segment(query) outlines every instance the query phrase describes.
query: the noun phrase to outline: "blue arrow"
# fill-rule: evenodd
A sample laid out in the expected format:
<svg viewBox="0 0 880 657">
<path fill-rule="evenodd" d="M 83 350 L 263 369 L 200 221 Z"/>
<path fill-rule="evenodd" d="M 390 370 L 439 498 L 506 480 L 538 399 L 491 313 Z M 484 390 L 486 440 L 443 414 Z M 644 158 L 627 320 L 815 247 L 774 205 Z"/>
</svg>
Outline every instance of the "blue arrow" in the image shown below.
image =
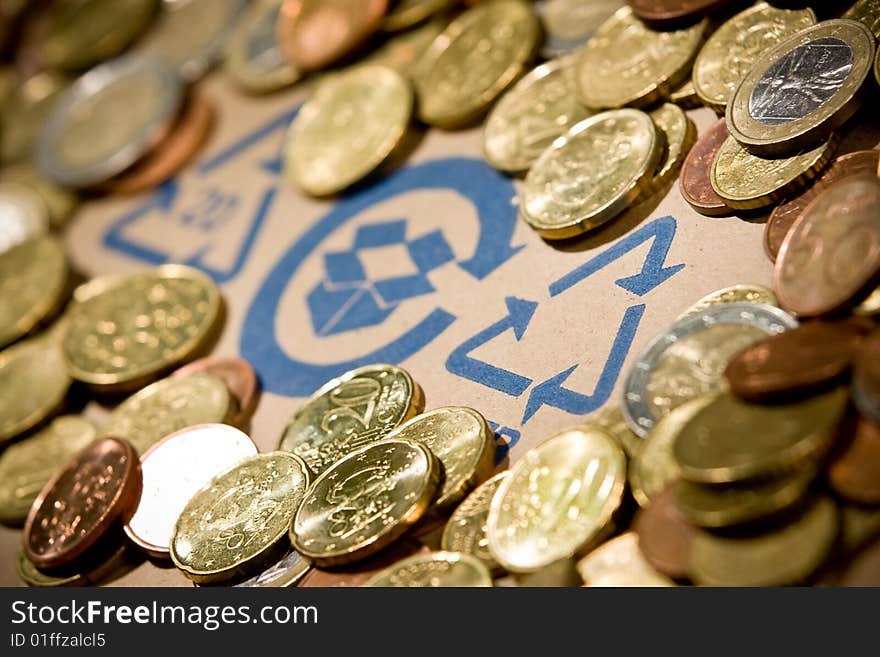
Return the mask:
<svg viewBox="0 0 880 657">
<path fill-rule="evenodd" d="M 147 201 L 119 219 L 104 236 L 104 245 L 134 257 L 155 265 L 161 264 L 167 261 L 167 257 L 164 253 L 135 244 L 125 239 L 123 234 L 128 225 L 138 220 L 150 212 L 157 210 L 164 212 L 170 211 L 173 206 L 179 191 L 179 186 L 175 180 L 171 179 L 160 185 Z"/>
<path fill-rule="evenodd" d="M 564 383 L 577 368 L 577 364 L 536 386 L 531 392 L 522 421 L 524 426 L 542 406 L 550 406 L 577 415 L 584 415 L 597 409 L 605 403 L 610 397 L 632 344 L 645 311 L 646 306 L 642 304 L 629 307 L 624 316 L 607 360 L 592 394 L 586 395 L 563 387 Z"/>
<path fill-rule="evenodd" d="M 618 286 L 639 296 L 643 296 L 666 281 L 686 266 L 681 264 L 668 267 L 664 266 L 665 261 L 677 230 L 677 221 L 670 215 L 655 220 L 624 238 L 608 249 L 550 285 L 550 295 L 554 298 L 648 241 L 654 239 L 640 272 L 635 275 L 619 279 L 615 282 Z"/>
<path fill-rule="evenodd" d="M 534 302 L 523 300 L 511 296 L 504 299 L 508 309 L 508 315 L 477 334 L 453 351 L 446 362 L 446 367 L 449 372 L 514 397 L 521 395 L 531 384 L 532 380 L 528 378 L 470 357 L 469 353 L 512 328 L 517 341 L 521 340 L 538 304 Z"/>
</svg>

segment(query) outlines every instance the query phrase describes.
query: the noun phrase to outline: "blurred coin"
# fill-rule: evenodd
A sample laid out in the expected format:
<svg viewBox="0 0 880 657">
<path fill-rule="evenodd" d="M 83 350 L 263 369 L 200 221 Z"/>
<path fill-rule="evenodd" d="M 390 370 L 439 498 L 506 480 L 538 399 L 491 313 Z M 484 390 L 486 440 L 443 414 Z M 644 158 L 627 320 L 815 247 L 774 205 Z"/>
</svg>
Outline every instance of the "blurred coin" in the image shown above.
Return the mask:
<svg viewBox="0 0 880 657">
<path fill-rule="evenodd" d="M 68 368 L 74 378 L 90 385 L 118 390 L 135 388 L 154 380 L 189 358 L 205 344 L 220 315 L 221 301 L 219 293 L 213 281 L 199 271 L 179 265 L 163 265 L 154 269 L 126 276 L 98 281 L 91 297 L 74 305 L 70 312 L 70 323 L 64 341 L 64 350 Z"/>
<path fill-rule="evenodd" d="M 695 529 L 684 517 L 679 510 L 676 502 L 677 487 L 673 484 L 668 486 L 653 498 L 648 506 L 640 509 L 634 519 L 633 528 L 638 536 L 639 549 L 647 562 L 660 573 L 676 580 L 686 579 L 689 575 L 690 551 Z"/>
<path fill-rule="evenodd" d="M 24 548 L 27 558 L 40 568 L 52 568 L 67 565 L 81 557 L 111 531 L 119 520 L 126 521 L 134 510 L 141 493 L 141 471 L 137 454 L 128 442 L 114 438 L 106 438 L 92 443 L 71 458 L 42 489 L 31 508 L 24 529 Z"/>
<path fill-rule="evenodd" d="M 374 554 L 398 539 L 425 514 L 440 485 L 441 469 L 436 457 L 422 443 L 400 440 L 384 440 L 351 453 L 324 472 L 314 483 L 297 512 L 291 528 L 291 537 L 295 549 L 319 566 L 340 565 L 357 561 Z"/>
<path fill-rule="evenodd" d="M 246 0 L 163 0 L 160 14 L 155 26 L 138 46 L 138 51 L 163 60 L 178 72 L 182 79 L 190 83 L 200 80 L 222 58 L 228 41 L 234 29 L 240 13 L 246 4 Z"/>
<path fill-rule="evenodd" d="M 40 197 L 48 212 L 48 219 L 50 227 L 55 230 L 59 230 L 64 227 L 79 205 L 79 198 L 75 191 L 60 186 L 38 173 L 30 163 L 21 163 L 3 169 L 0 178 L 5 181 L 18 184 L 33 190 Z"/>
<path fill-rule="evenodd" d="M 441 546 L 443 550 L 469 554 L 479 559 L 492 572 L 503 571 L 492 555 L 488 548 L 487 523 L 490 505 L 493 497 L 500 485 L 508 475 L 507 471 L 496 475 L 479 486 L 455 509 L 445 527 L 442 535 Z"/>
<path fill-rule="evenodd" d="M 236 415 L 231 419 L 231 423 L 238 427 L 244 427 L 250 419 L 255 409 L 259 394 L 259 385 L 256 373 L 250 363 L 239 357 L 210 356 L 192 362 L 174 371 L 172 377 L 188 376 L 194 373 L 204 373 L 212 375 L 222 380 L 236 401 Z"/>
<path fill-rule="evenodd" d="M 225 424 L 203 424 L 185 428 L 167 436 L 147 450 L 141 457 L 141 467 L 143 475 L 143 491 L 135 512 L 124 528 L 127 535 L 135 544 L 152 556 L 168 558 L 174 525 L 190 498 L 215 477 L 240 462 L 257 454 L 257 450 L 251 439 L 239 430 Z"/>
<path fill-rule="evenodd" d="M 427 553 L 431 551 L 418 541 L 405 537 L 371 557 L 343 567 L 336 567 L 331 570 L 312 567 L 297 586 L 307 588 L 330 588 L 345 587 L 349 588 L 362 586 L 374 576 L 404 559 L 419 553 Z"/>
<path fill-rule="evenodd" d="M 483 138 L 483 152 L 488 162 L 500 171 L 527 171 L 554 140 L 567 132 L 570 127 L 593 114 L 578 103 L 575 96 L 574 82 L 573 55 L 548 62 L 532 70 L 502 97 L 490 114 L 485 124 Z"/>
<path fill-rule="evenodd" d="M 105 181 L 125 170 L 161 141 L 173 124 L 183 98 L 182 84 L 176 72 L 160 60 L 138 55 L 131 55 L 111 61 L 91 70 L 72 84 L 56 102 L 43 128 L 37 143 L 36 161 L 41 172 L 57 183 L 72 187 L 89 187 Z"/>
<path fill-rule="evenodd" d="M 828 481 L 834 491 L 849 502 L 866 505 L 880 505 L 880 427 L 872 422 L 858 417 L 852 417 L 843 423 L 840 434 L 841 448 L 833 458 L 828 468 Z"/>
<path fill-rule="evenodd" d="M 535 10 L 541 19 L 545 35 L 545 39 L 541 51 L 541 56 L 548 59 L 564 55 L 579 49 L 586 44 L 599 27 L 612 15 L 625 4 L 623 0 L 538 0 L 535 5 Z"/>
<path fill-rule="evenodd" d="M 797 323 L 792 317 L 780 309 L 763 304 L 741 303 L 728 303 L 707 308 L 699 314 L 682 318 L 668 328 L 645 347 L 625 381 L 623 404 L 624 415 L 633 431 L 642 436 L 646 435 L 659 419 L 684 402 L 707 392 L 718 389 L 722 383 L 724 370 L 731 359 L 745 347 L 770 335 L 795 327 Z"/>
<path fill-rule="evenodd" d="M 209 137 L 215 118 L 215 107 L 203 96 L 195 92 L 190 95 L 170 133 L 143 158 L 119 175 L 100 186 L 107 191 L 114 194 L 137 194 L 154 188 L 178 174 L 195 156 Z"/>
<path fill-rule="evenodd" d="M 303 72 L 323 68 L 334 63 L 361 45 L 380 28 L 388 7 L 388 0 L 284 0 L 277 24 L 276 33 L 281 50 L 289 61 Z"/>
<path fill-rule="evenodd" d="M 696 584 L 710 586 L 778 586 L 801 583 L 811 576 L 829 555 L 838 531 L 838 513 L 831 499 L 821 498 L 806 509 L 800 516 L 780 528 L 768 530 L 764 533 L 739 537 L 720 536 L 703 531 L 696 532 L 691 551 L 691 574 Z"/>
<path fill-rule="evenodd" d="M 425 554 L 419 554 L 399 562 L 376 575 L 363 586 L 369 587 L 492 587 L 492 579 L 485 565 L 478 559 L 467 554 L 455 552 L 432 552 Z"/>
<path fill-rule="evenodd" d="M 421 442 L 439 459 L 443 472 L 441 487 L 433 502 L 434 509 L 445 511 L 459 503 L 471 490 L 490 476 L 494 469 L 495 445 L 494 433 L 482 415 L 473 409 L 462 407 L 441 407 L 416 416 L 387 435 L 387 440 L 408 440 Z"/>
<path fill-rule="evenodd" d="M 774 292 L 765 286 L 754 284 L 739 284 L 712 292 L 698 301 L 678 318 L 683 319 L 689 316 L 698 315 L 709 308 L 722 304 L 748 302 L 777 306 L 778 301 Z"/>
<path fill-rule="evenodd" d="M 880 331 L 876 331 L 863 341 L 856 355 L 853 379 L 853 401 L 862 414 L 880 425 Z"/>
<path fill-rule="evenodd" d="M 46 234 L 49 229 L 48 209 L 40 196 L 29 187 L 13 182 L 0 181 L 0 254 L 26 241 Z"/>
<path fill-rule="evenodd" d="M 584 425 L 597 425 L 611 435 L 624 451 L 628 458 L 632 459 L 639 453 L 643 446 L 644 440 L 631 430 L 623 414 L 622 409 L 619 405 L 608 403 L 593 414 L 585 418 Z"/>
<path fill-rule="evenodd" d="M 54 473 L 73 456 L 96 438 L 96 429 L 90 422 L 77 416 L 61 416 L 35 434 L 6 448 L 0 455 L 0 522 L 16 524 L 24 521 L 35 498 Z"/>
<path fill-rule="evenodd" d="M 720 113 L 724 112 L 740 81 L 761 54 L 790 36 L 816 23 L 816 16 L 812 9 L 790 10 L 773 7 L 764 2 L 758 2 L 725 22 L 707 41 L 694 62 L 693 78 L 695 89 L 703 103 Z"/>
<path fill-rule="evenodd" d="M 17 569 L 20 579 L 30 587 L 55 587 L 96 586 L 115 574 L 124 570 L 130 566 L 129 553 L 125 545 L 117 546 L 107 554 L 90 555 L 88 563 L 78 567 L 46 572 L 41 570 L 29 560 L 24 551 L 20 551 L 17 562 Z"/>
<path fill-rule="evenodd" d="M 747 347 L 732 360 L 724 373 L 733 393 L 745 399 L 758 402 L 778 400 L 797 395 L 807 395 L 831 388 L 848 378 L 857 348 L 862 338 L 871 330 L 872 322 L 846 320 L 835 322 L 810 322 Z"/>
<path fill-rule="evenodd" d="M 708 29 L 708 23 L 704 21 L 680 30 L 661 32 L 650 29 L 637 18 L 628 6 L 619 10 L 598 29 L 581 52 L 577 66 L 577 79 L 580 100 L 588 107 L 596 109 L 615 108 L 626 106 L 642 107 L 668 97 L 671 90 L 678 87 L 688 76 L 692 63 Z"/>
<path fill-rule="evenodd" d="M 0 348 L 27 334 L 56 310 L 61 302 L 67 286 L 68 268 L 62 245 L 58 239 L 50 235 L 44 235 L 24 242 L 0 254 Z"/>
<path fill-rule="evenodd" d="M 273 452 L 255 456 L 243 461 L 217 476 L 189 499 L 174 526 L 170 547 L 172 559 L 188 578 L 199 583 L 224 580 L 259 569 L 286 540 L 287 530 L 310 482 L 308 468 L 300 458 L 285 452 Z"/>
<path fill-rule="evenodd" d="M 844 573 L 841 582 L 841 586 L 852 587 L 876 587 L 880 586 L 880 542 L 877 542 L 855 558 Z"/>
<path fill-rule="evenodd" d="M 741 210 L 753 210 L 767 207 L 805 188 L 830 161 L 837 146 L 837 139 L 833 138 L 810 150 L 803 151 L 791 156 L 769 159 L 750 153 L 731 136 L 721 146 L 717 152 L 711 169 L 710 180 L 713 189 L 727 206 Z"/>
<path fill-rule="evenodd" d="M 391 7 L 382 23 L 382 29 L 393 32 L 407 29 L 429 18 L 433 15 L 457 4 L 457 0 L 397 0 L 391 3 Z"/>
<path fill-rule="evenodd" d="M 599 546 L 578 562 L 577 568 L 586 586 L 601 587 L 661 587 L 674 586 L 673 582 L 655 570 L 646 560 L 639 548 L 639 539 L 635 532 L 629 531 Z"/>
<path fill-rule="evenodd" d="M 651 185 L 651 191 L 663 189 L 666 184 L 677 177 L 683 162 L 696 141 L 697 130 L 694 124 L 680 107 L 672 103 L 665 103 L 649 114 L 660 132 L 664 135 L 666 147 L 657 169 L 654 173 Z"/>
<path fill-rule="evenodd" d="M 69 80 L 58 74 L 46 71 L 33 76 L 17 87 L 3 107 L 2 124 L 2 137 L 0 137 L 0 159 L 5 163 L 30 160 L 33 155 L 34 146 L 46 120 L 63 90 L 69 85 Z"/>
<path fill-rule="evenodd" d="M 711 171 L 717 153 L 729 136 L 725 121 L 721 119 L 699 138 L 688 154 L 682 166 L 679 185 L 682 196 L 687 203 L 700 214 L 714 216 L 733 214 L 733 209 L 724 202 L 711 185 Z"/>
<path fill-rule="evenodd" d="M 489 107 L 523 72 L 537 49 L 540 36 L 540 25 L 530 6 L 521 0 L 498 0 L 478 5 L 460 15 L 434 41 L 424 55 L 415 84 L 417 93 L 419 118 L 427 124 L 443 128 L 461 127 L 481 117 Z"/>
<path fill-rule="evenodd" d="M 228 390 L 221 379 L 206 373 L 193 373 L 187 376 L 169 377 L 144 388 L 124 401 L 112 411 L 102 431 L 102 435 L 122 436 L 132 443 L 138 453 L 143 455 L 153 445 L 165 437 L 177 431 L 193 425 L 223 423 L 234 410 Z"/>
<path fill-rule="evenodd" d="M 620 504 L 626 478 L 626 456 L 611 436 L 597 427 L 584 427 L 569 430 L 550 438 L 525 454 L 513 467 L 492 499 L 488 520 L 489 550 L 498 563 L 511 572 L 534 572 L 561 559 L 574 556 L 586 548 L 606 527 Z"/>
<path fill-rule="evenodd" d="M 681 431 L 693 418 L 701 410 L 716 398 L 718 392 L 711 392 L 685 402 L 660 419 L 643 440 L 643 447 L 631 460 L 628 475 L 631 490 L 636 501 L 642 507 L 648 507 L 654 498 L 680 477 L 680 470 L 673 453 L 673 447 Z"/>
<path fill-rule="evenodd" d="M 49 3 L 48 10 L 37 18 L 36 39 L 40 61 L 50 69 L 79 70 L 87 68 L 119 54 L 146 30 L 154 16 L 157 4 L 156 0 L 68 0 Z"/>
<path fill-rule="evenodd" d="M 311 195 L 324 196 L 339 192 L 364 178 L 382 164 L 401 142 L 406 134 L 412 114 L 413 96 L 409 84 L 402 75 L 387 67 L 361 66 L 324 80 L 310 100 L 302 107 L 290 126 L 284 152 L 285 173 L 299 188 Z"/>
<path fill-rule="evenodd" d="M 287 555 L 261 573 L 235 585 L 236 587 L 253 588 L 271 588 L 296 586 L 307 574 L 311 568 L 310 562 L 292 549 Z"/>
<path fill-rule="evenodd" d="M 226 57 L 226 68 L 238 84 L 244 89 L 253 93 L 268 93 L 284 88 L 298 81 L 301 76 L 300 72 L 288 62 L 279 48 L 275 33 L 281 7 L 283 0 L 260 0 L 251 5 L 246 14 L 239 21 L 231 35 Z"/>
<path fill-rule="evenodd" d="M 873 317 L 880 314 L 880 288 L 878 288 L 867 297 L 863 302 L 853 309 L 853 315 L 861 317 Z"/>
<path fill-rule="evenodd" d="M 292 415 L 280 440 L 278 449 L 295 453 L 304 459 L 314 474 L 319 475 L 334 463 L 353 451 L 384 438 L 395 428 L 424 411 L 424 396 L 420 388 L 405 370 L 389 365 L 373 365 L 353 370 L 325 384 Z"/>
<path fill-rule="evenodd" d="M 875 37 L 861 22 L 844 19 L 833 19 L 799 31 L 758 57 L 738 86 L 727 108 L 726 120 L 731 135 L 750 152 L 768 157 L 791 154 L 814 148 L 829 138 L 833 131 L 847 121 L 861 105 L 865 82 L 870 72 L 875 53 Z"/>
<path fill-rule="evenodd" d="M 650 185 L 662 154 L 663 142 L 652 119 L 640 110 L 622 109 L 602 113 L 579 122 L 549 147 L 533 165 L 519 191 L 521 215 L 528 224 L 546 239 L 564 239 L 582 234 L 618 216 Z"/>
<path fill-rule="evenodd" d="M 752 405 L 724 392 L 696 414 L 680 432 L 673 448 L 673 452 L 683 477 L 695 483 L 716 484 L 737 483 L 766 477 L 781 476 L 814 463 L 828 452 L 836 436 L 836 430 L 848 403 L 848 393 L 844 388 L 796 403 L 769 405 Z"/>
<path fill-rule="evenodd" d="M 825 187 L 842 178 L 863 173 L 867 174 L 876 172 L 880 163 L 880 150 L 867 150 L 849 153 L 837 157 L 813 185 L 797 196 L 775 207 L 766 225 L 764 240 L 765 251 L 770 259 L 775 262 L 783 242 L 792 227 L 807 207 Z"/>
<path fill-rule="evenodd" d="M 691 23 L 712 11 L 728 4 L 729 0 L 626 0 L 634 13 L 642 20 L 659 28 L 667 28 Z"/>
<path fill-rule="evenodd" d="M 687 110 L 702 107 L 702 103 L 695 89 L 692 78 L 687 78 L 684 83 L 671 91 L 669 95 L 670 102 L 674 103 L 683 109 Z"/>
<path fill-rule="evenodd" d="M 385 66 L 392 68 L 411 81 L 418 77 L 423 56 L 435 39 L 445 28 L 449 21 L 441 17 L 409 30 L 392 35 L 384 43 L 354 65 L 363 64 Z"/>
<path fill-rule="evenodd" d="M 805 210 L 784 241 L 775 266 L 774 287 L 783 307 L 800 316 L 811 317 L 828 315 L 847 310 L 859 304 L 880 284 L 880 182 L 875 175 L 858 175 L 839 180 L 823 190 Z"/>
<path fill-rule="evenodd" d="M 842 17 L 857 20 L 863 23 L 877 36 L 880 31 L 880 11 L 878 11 L 877 0 L 858 0 L 852 4 Z"/>
</svg>

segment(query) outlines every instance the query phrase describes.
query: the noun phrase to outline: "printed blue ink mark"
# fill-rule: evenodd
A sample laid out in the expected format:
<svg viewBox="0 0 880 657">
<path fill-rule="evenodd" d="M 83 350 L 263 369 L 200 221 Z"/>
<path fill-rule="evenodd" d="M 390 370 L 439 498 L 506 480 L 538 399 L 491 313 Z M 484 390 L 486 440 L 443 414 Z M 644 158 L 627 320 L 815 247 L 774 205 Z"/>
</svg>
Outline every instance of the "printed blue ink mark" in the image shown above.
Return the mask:
<svg viewBox="0 0 880 657">
<path fill-rule="evenodd" d="M 429 344 L 455 321 L 455 316 L 439 307 L 388 343 L 358 357 L 331 363 L 315 363 L 289 355 L 281 348 L 275 334 L 276 318 L 283 293 L 304 263 L 328 237 L 368 209 L 395 196 L 417 190 L 453 190 L 474 204 L 479 222 L 479 235 L 474 255 L 457 265 L 477 279 L 483 279 L 525 247 L 511 245 L 516 225 L 516 213 L 510 202 L 516 192 L 510 180 L 475 158 L 450 158 L 415 165 L 398 170 L 370 187 L 361 188 L 340 201 L 293 244 L 270 272 L 257 292 L 245 317 L 241 334 L 240 353 L 255 366 L 267 391 L 286 396 L 306 396 L 327 380 L 353 368 L 377 362 L 400 363 Z M 331 301 L 321 300 L 322 312 L 316 312 L 312 302 L 313 325 L 324 327 L 338 322 L 332 330 L 336 332 L 356 326 L 371 326 L 382 322 L 391 313 L 363 288 L 353 290 L 331 288 L 326 279 L 312 291 L 319 296 L 332 291 L 338 295 Z M 421 236 L 428 241 L 410 250 L 417 269 L 425 264 L 446 263 L 450 254 L 436 237 Z M 394 303 L 401 292 L 397 285 L 413 292 L 413 281 L 391 283 L 383 288 Z M 390 239 L 383 231 L 362 231 L 359 239 L 368 243 Z"/>
<path fill-rule="evenodd" d="M 533 383 L 531 379 L 502 368 L 494 366 L 469 356 L 471 352 L 511 329 L 517 341 L 521 340 L 530 322 L 537 307 L 537 303 L 510 296 L 505 299 L 508 311 L 507 315 L 487 328 L 481 331 L 454 350 L 446 361 L 446 368 L 449 372 L 514 397 L 520 396 Z"/>
<path fill-rule="evenodd" d="M 495 433 L 494 437 L 496 442 L 495 464 L 496 466 L 503 462 L 511 450 L 519 441 L 521 437 L 521 432 L 515 429 L 505 426 L 501 426 L 497 423 L 490 420 L 486 420 Z"/>
<path fill-rule="evenodd" d="M 298 113 L 300 107 L 298 106 L 285 112 L 258 128 L 205 162 L 199 165 L 198 173 L 203 176 L 216 170 L 277 131 L 285 130 Z M 275 173 L 280 173 L 282 158 L 279 151 L 279 156 L 261 164 L 263 169 Z"/>
<path fill-rule="evenodd" d="M 640 272 L 635 275 L 619 279 L 615 282 L 618 286 L 639 296 L 643 296 L 665 282 L 684 268 L 684 263 L 668 267 L 664 266 L 665 261 L 677 230 L 677 221 L 671 216 L 666 216 L 655 220 L 622 239 L 613 246 L 550 285 L 550 295 L 554 298 L 653 238 L 652 244 Z"/>
<path fill-rule="evenodd" d="M 599 408 L 610 398 L 647 307 L 642 304 L 629 307 L 625 313 L 609 355 L 592 394 L 584 394 L 562 387 L 565 382 L 577 368 L 577 364 L 541 383 L 535 386 L 530 394 L 522 421 L 523 426 L 533 417 L 542 406 L 550 406 L 575 415 L 585 415 Z"/>
</svg>

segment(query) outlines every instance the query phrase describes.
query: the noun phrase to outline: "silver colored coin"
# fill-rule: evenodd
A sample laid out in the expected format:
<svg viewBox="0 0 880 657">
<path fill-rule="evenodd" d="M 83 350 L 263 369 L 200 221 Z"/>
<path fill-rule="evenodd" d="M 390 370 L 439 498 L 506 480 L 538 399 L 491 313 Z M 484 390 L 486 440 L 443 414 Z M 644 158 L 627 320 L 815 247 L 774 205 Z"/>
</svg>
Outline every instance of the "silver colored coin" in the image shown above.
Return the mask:
<svg viewBox="0 0 880 657">
<path fill-rule="evenodd" d="M 280 89 L 297 81 L 302 76 L 287 60 L 279 48 L 276 36 L 276 26 L 283 0 L 271 0 L 254 3 L 237 25 L 231 36 L 227 56 L 227 70 L 245 89 L 258 93 L 264 93 Z"/>
<path fill-rule="evenodd" d="M 94 68 L 81 77 L 59 98 L 40 135 L 36 153 L 38 167 L 43 175 L 63 186 L 79 188 L 90 187 L 105 181 L 122 172 L 139 159 L 164 136 L 177 115 L 184 97 L 184 88 L 177 71 L 159 59 L 137 54 L 123 57 Z"/>
<path fill-rule="evenodd" d="M 544 26 L 545 40 L 540 53 L 543 58 L 550 59 L 575 51 L 586 44 L 598 27 L 626 3 L 622 0 L 539 0 L 535 5 L 535 9 Z"/>
<path fill-rule="evenodd" d="M 46 234 L 49 230 L 49 213 L 46 204 L 36 192 L 27 186 L 17 183 L 5 181 L 0 183 L 0 254 L 5 252 L 29 239 Z"/>
<path fill-rule="evenodd" d="M 625 419 L 632 430 L 644 438 L 654 426 L 658 419 L 650 401 L 649 387 L 652 376 L 665 353 L 675 344 L 688 337 L 722 324 L 737 324 L 755 327 L 771 335 L 795 328 L 799 324 L 792 316 L 780 309 L 766 304 L 744 303 L 731 303 L 708 308 L 699 314 L 680 319 L 649 343 L 639 356 L 625 381 L 622 407 Z"/>
<path fill-rule="evenodd" d="M 258 575 L 239 583 L 235 587 L 257 588 L 284 587 L 294 586 L 307 574 L 311 567 L 310 562 L 296 551 L 291 551 L 281 560 Z"/>
</svg>

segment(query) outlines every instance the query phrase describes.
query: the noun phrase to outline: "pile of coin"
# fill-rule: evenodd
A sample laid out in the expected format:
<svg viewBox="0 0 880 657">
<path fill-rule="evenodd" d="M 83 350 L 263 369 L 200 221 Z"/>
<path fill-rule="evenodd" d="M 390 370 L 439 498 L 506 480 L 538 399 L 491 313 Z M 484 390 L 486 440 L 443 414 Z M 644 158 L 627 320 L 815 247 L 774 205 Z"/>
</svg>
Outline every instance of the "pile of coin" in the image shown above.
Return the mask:
<svg viewBox="0 0 880 657">
<path fill-rule="evenodd" d="M 19 573 L 32 586 L 97 584 L 133 567 L 144 557 L 172 563 L 194 583 L 257 586 L 726 585 L 877 584 L 880 566 L 880 150 L 850 150 L 835 157 L 841 138 L 859 131 L 859 109 L 870 97 L 880 14 L 873 0 L 832 8 L 699 0 L 481 0 L 263 0 L 75 1 L 20 8 L 3 17 L 0 50 L 13 58 L 2 72 L 0 162 L 0 445 L 0 522 L 24 527 Z M 156 187 L 183 169 L 206 143 L 217 109 L 196 85 L 221 60 L 225 72 L 246 94 L 269 93 L 309 79 L 313 92 L 289 127 L 283 158 L 286 179 L 308 196 L 340 195 L 397 165 L 416 126 L 450 130 L 482 124 L 483 150 L 489 165 L 517 177 L 520 217 L 546 240 L 572 239 L 612 222 L 629 208 L 665 194 L 677 178 L 683 199 L 704 216 L 765 212 L 765 249 L 775 268 L 773 286 L 738 285 L 700 299 L 644 348 L 625 377 L 622 398 L 498 470 L 495 435 L 480 412 L 467 407 L 427 408 L 422 388 L 400 367 L 376 363 L 328 381 L 291 415 L 273 452 L 259 453 L 247 431 L 259 398 L 257 375 L 241 358 L 209 355 L 222 328 L 223 301 L 210 277 L 179 264 L 81 282 L 66 261 L 59 235 L 83 196 L 138 193 Z M 701 105 L 724 116 L 699 137 L 686 111 Z M 113 407 L 100 427 L 75 412 L 91 397 Z"/>
</svg>

